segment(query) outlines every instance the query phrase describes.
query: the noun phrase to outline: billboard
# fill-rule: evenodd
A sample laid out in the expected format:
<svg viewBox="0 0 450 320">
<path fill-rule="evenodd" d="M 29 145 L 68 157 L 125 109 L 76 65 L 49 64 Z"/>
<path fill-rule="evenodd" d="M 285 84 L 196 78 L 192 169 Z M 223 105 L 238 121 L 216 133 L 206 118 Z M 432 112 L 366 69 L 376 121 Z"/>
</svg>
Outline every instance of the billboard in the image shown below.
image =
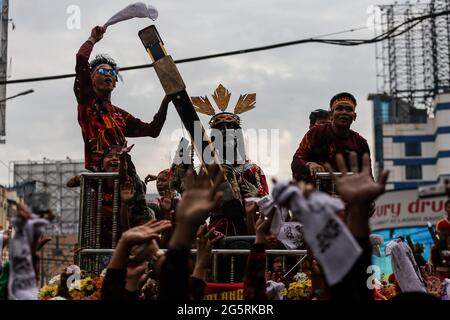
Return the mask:
<svg viewBox="0 0 450 320">
<path fill-rule="evenodd" d="M 370 221 L 370 226 L 372 231 L 386 229 L 410 227 L 426 226 L 428 221 L 434 224 L 439 220 L 446 216 L 445 209 L 445 203 L 448 198 L 444 196 L 423 199 L 419 199 L 417 190 L 402 190 L 398 191 L 390 191 L 377 198 L 375 212 Z"/>
</svg>

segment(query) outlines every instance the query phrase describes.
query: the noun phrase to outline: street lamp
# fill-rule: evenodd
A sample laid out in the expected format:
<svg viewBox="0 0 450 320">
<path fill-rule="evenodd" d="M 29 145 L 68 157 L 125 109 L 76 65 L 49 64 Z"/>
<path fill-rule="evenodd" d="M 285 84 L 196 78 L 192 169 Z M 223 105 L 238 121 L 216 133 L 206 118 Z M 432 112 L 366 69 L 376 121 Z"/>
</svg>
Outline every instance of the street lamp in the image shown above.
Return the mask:
<svg viewBox="0 0 450 320">
<path fill-rule="evenodd" d="M 33 88 L 28 90 L 24 91 L 13 96 L 1 99 L 0 98 L 0 103 L 2 103 L 8 100 L 21 96 L 29 94 L 34 92 Z M 0 144 L 5 144 L 6 142 L 6 141 L 3 136 L 2 138 L 0 135 Z M 4 116 L 1 116 L 2 111 L 6 110 L 5 109 L 1 110 L 0 108 L 0 122 Z"/>
<path fill-rule="evenodd" d="M 27 90 L 23 92 L 17 94 L 13 96 L 5 98 L 0 100 L 0 103 L 17 97 L 20 96 L 26 95 L 34 92 L 34 90 L 32 89 L 28 89 L 30 90 Z"/>
</svg>

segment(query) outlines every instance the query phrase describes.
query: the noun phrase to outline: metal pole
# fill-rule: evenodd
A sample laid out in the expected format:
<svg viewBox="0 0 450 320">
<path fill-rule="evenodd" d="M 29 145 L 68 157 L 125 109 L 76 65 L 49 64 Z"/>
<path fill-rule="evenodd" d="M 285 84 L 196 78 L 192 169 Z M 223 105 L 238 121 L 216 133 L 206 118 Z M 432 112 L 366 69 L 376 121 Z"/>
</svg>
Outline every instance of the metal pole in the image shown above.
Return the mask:
<svg viewBox="0 0 450 320">
<path fill-rule="evenodd" d="M 4 82 L 7 78 L 7 66 L 8 60 L 7 53 L 8 35 L 9 13 L 9 0 L 3 0 L 3 5 L 1 9 L 2 11 L 1 15 L 0 46 L 0 81 Z M 6 116 L 5 118 L 6 110 L 6 84 L 2 84 L 4 85 L 0 85 L 0 143 L 5 143 L 6 129 L 5 131 L 6 123 Z"/>
</svg>

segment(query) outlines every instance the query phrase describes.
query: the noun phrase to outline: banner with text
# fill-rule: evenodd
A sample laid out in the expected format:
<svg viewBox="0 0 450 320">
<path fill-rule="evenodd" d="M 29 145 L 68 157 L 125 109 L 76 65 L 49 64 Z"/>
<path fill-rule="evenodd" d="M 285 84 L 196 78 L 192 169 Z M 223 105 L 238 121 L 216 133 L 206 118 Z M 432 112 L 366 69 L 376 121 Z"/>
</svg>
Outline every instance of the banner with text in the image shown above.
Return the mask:
<svg viewBox="0 0 450 320">
<path fill-rule="evenodd" d="M 370 226 L 373 231 L 378 230 L 405 227 L 409 227 L 426 226 L 428 221 L 435 225 L 436 222 L 446 216 L 445 209 L 445 203 L 447 199 L 445 196 L 433 198 L 419 199 L 417 190 L 403 190 L 399 191 L 387 192 L 377 199 L 375 212 L 370 221 Z"/>
</svg>

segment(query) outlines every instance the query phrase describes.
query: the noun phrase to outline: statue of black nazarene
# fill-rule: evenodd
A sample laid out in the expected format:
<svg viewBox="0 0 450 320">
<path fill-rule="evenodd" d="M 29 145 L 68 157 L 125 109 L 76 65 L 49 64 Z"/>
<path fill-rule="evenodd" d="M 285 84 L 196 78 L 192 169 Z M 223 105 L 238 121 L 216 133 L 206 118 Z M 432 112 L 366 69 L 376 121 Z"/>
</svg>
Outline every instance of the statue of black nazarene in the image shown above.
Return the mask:
<svg viewBox="0 0 450 320">
<path fill-rule="evenodd" d="M 212 213 L 210 219 L 210 226 L 228 236 L 248 234 L 246 222 L 245 203 L 245 198 L 254 197 L 262 197 L 268 194 L 268 188 L 265 176 L 261 168 L 247 159 L 245 151 L 244 139 L 239 114 L 254 109 L 256 101 L 256 94 L 245 94 L 240 96 L 233 112 L 225 112 L 228 106 L 231 94 L 224 86 L 219 85 L 212 96 L 217 106 L 222 112 L 216 113 L 207 96 L 203 97 L 190 97 L 197 112 L 213 116 L 209 122 L 211 130 L 211 139 L 217 151 L 222 165 L 226 172 L 227 181 L 222 184 L 221 189 L 224 193 L 221 207 Z"/>
</svg>

